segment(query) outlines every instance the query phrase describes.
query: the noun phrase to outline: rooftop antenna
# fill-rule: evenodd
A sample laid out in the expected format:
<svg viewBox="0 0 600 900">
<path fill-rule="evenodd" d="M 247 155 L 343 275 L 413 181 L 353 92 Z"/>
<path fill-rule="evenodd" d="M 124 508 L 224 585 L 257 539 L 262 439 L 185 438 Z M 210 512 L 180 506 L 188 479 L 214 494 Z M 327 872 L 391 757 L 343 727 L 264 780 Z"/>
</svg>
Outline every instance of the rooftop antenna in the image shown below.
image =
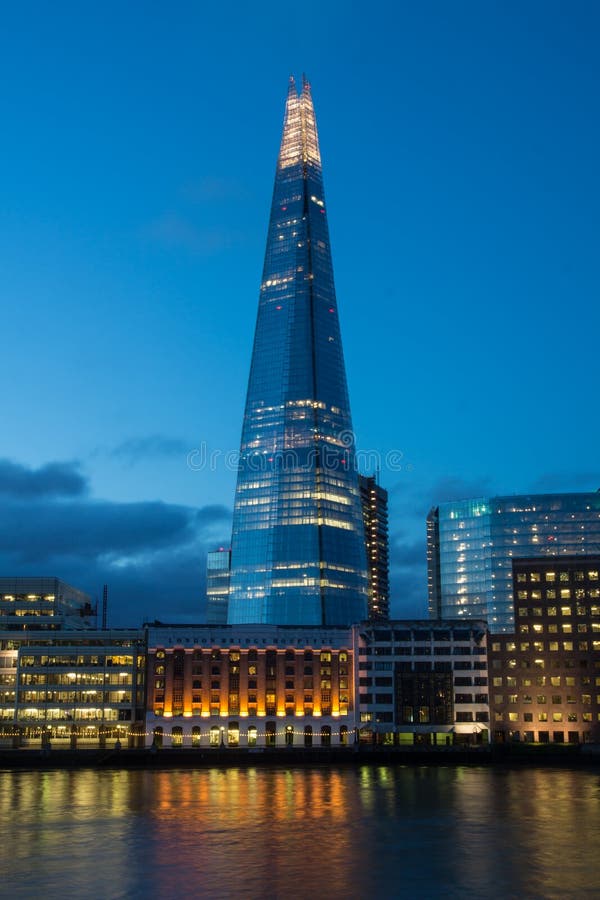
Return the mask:
<svg viewBox="0 0 600 900">
<path fill-rule="evenodd" d="M 102 613 L 102 630 L 107 630 L 107 614 L 108 592 L 108 585 L 104 583 L 103 590 Z"/>
</svg>

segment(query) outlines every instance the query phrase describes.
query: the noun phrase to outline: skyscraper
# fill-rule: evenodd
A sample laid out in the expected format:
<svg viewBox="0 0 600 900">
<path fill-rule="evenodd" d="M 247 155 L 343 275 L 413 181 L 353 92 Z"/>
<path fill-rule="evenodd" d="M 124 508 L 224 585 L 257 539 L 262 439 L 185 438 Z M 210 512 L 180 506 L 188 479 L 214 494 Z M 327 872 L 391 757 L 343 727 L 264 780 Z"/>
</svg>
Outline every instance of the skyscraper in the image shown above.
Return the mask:
<svg viewBox="0 0 600 900">
<path fill-rule="evenodd" d="M 367 581 L 364 536 L 353 435 L 334 285 L 316 120 L 309 85 L 305 78 L 299 95 L 291 78 L 277 165 L 243 427 L 234 510 L 228 623 L 237 624 L 347 625 L 366 617 Z"/>
<path fill-rule="evenodd" d="M 369 579 L 368 616 L 369 620 L 384 620 L 389 618 L 389 601 L 390 597 L 389 574 L 388 506 L 388 492 L 378 484 L 375 477 L 359 475 L 359 479 L 365 536 L 368 574 Z"/>
<path fill-rule="evenodd" d="M 600 547 L 600 492 L 493 497 L 444 503 L 431 510 L 427 520 L 429 613 L 434 618 L 455 618 L 464 616 L 487 620 L 491 632 L 513 632 L 514 626 L 513 559 L 597 554 Z"/>
</svg>

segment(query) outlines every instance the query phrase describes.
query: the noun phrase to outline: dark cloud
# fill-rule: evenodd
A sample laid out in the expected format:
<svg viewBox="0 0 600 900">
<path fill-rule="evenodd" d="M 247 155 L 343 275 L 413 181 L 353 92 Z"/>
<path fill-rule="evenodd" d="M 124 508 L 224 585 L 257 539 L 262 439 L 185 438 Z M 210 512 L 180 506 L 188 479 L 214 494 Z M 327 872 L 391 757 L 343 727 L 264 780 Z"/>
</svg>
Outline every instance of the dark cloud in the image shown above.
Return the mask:
<svg viewBox="0 0 600 900">
<path fill-rule="evenodd" d="M 426 558 L 426 543 L 424 534 L 422 539 L 412 540 L 408 539 L 402 531 L 401 533 L 390 536 L 390 568 L 410 568 L 414 566 L 422 566 Z"/>
<path fill-rule="evenodd" d="M 71 497 L 84 495 L 88 489 L 87 479 L 82 475 L 76 462 L 51 462 L 37 469 L 29 468 L 18 463 L 5 459 L 0 461 L 0 495 L 18 498 Z"/>
<path fill-rule="evenodd" d="M 428 618 L 427 593 L 427 579 L 426 566 L 422 565 L 391 571 L 391 596 L 390 613 L 393 618 Z"/>
<path fill-rule="evenodd" d="M 206 550 L 227 540 L 230 529 L 230 511 L 221 506 L 192 507 L 155 501 L 124 503 L 93 499 L 85 495 L 86 482 L 78 476 L 76 464 L 54 464 L 32 470 L 13 464 L 0 464 L 0 473 L 4 474 L 4 500 L 0 505 L 0 573 L 4 575 L 55 575 L 97 597 L 101 595 L 103 583 L 109 584 L 111 624 L 136 626 L 145 618 L 168 620 L 171 615 L 201 621 L 204 609 Z M 49 472 L 54 478 L 40 479 L 39 474 Z"/>
<path fill-rule="evenodd" d="M 178 456 L 184 457 L 190 450 L 190 444 L 180 439 L 157 435 L 129 439 L 119 444 L 110 451 L 110 456 L 124 461 L 132 465 L 149 458 L 154 458 Z"/>
</svg>

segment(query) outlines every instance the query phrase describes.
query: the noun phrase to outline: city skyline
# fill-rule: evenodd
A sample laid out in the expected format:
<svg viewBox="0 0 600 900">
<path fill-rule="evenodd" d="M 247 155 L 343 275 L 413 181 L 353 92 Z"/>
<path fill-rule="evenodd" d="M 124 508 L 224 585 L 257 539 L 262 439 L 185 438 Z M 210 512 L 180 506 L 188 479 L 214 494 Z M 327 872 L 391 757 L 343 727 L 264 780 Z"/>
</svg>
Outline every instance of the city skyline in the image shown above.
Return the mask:
<svg viewBox="0 0 600 900">
<path fill-rule="evenodd" d="M 57 575 L 99 597 L 104 580 L 110 584 L 110 621 L 122 624 L 165 614 L 194 620 L 201 616 L 205 549 L 228 538 L 235 473 L 224 458 L 237 450 L 282 89 L 290 70 L 307 72 L 315 88 L 328 183 L 334 261 L 357 446 L 382 458 L 381 482 L 389 492 L 393 616 L 426 615 L 425 517 L 430 507 L 452 498 L 597 488 L 594 357 L 597 310 L 598 123 L 591 113 L 600 75 L 594 50 L 599 11 L 586 4 L 566 16 L 557 5 L 515 10 L 452 10 L 433 4 L 432 13 L 384 8 L 376 26 L 333 3 L 309 46 L 294 35 L 288 47 L 277 42 L 286 14 L 242 10 L 225 33 L 223 13 L 186 11 L 177 24 L 154 9 L 140 22 L 134 12 L 121 12 L 117 30 L 110 14 L 87 13 L 85 23 L 63 9 L 26 20 L 16 9 L 7 14 L 3 58 L 8 128 L 0 237 L 3 246 L 6 380 L 0 490 L 3 500 L 1 570 L 6 574 Z M 202 450 L 221 453 L 214 465 L 194 466 Z M 575 424 L 585 424 L 586 441 L 573 440 Z"/>
</svg>

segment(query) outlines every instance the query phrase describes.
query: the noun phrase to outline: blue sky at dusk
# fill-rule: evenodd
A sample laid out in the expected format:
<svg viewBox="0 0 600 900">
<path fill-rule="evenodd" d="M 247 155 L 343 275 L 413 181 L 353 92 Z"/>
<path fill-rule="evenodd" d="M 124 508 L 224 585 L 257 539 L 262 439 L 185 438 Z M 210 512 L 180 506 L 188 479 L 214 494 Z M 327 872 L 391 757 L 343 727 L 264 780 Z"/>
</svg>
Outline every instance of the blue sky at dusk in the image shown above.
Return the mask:
<svg viewBox="0 0 600 900">
<path fill-rule="evenodd" d="M 0 209 L 0 291 L 4 380 L 0 458 L 0 572 L 57 575 L 98 596 L 109 582 L 112 624 L 138 624 L 142 618 L 195 619 L 202 617 L 206 547 L 228 541 L 236 473 L 225 457 L 238 449 L 269 210 L 288 76 L 305 72 L 311 81 L 319 128 L 335 274 L 354 424 L 359 450 L 382 456 L 381 482 L 389 491 L 394 615 L 426 615 L 425 516 L 432 504 L 459 496 L 599 488 L 598 346 L 600 282 L 600 56 L 600 7 L 594 2 L 322 3 L 59 3 L 19 3 L 4 8 L 0 42 L 0 86 L 3 128 Z M 385 464 L 390 452 L 401 462 L 393 472 Z"/>
</svg>

